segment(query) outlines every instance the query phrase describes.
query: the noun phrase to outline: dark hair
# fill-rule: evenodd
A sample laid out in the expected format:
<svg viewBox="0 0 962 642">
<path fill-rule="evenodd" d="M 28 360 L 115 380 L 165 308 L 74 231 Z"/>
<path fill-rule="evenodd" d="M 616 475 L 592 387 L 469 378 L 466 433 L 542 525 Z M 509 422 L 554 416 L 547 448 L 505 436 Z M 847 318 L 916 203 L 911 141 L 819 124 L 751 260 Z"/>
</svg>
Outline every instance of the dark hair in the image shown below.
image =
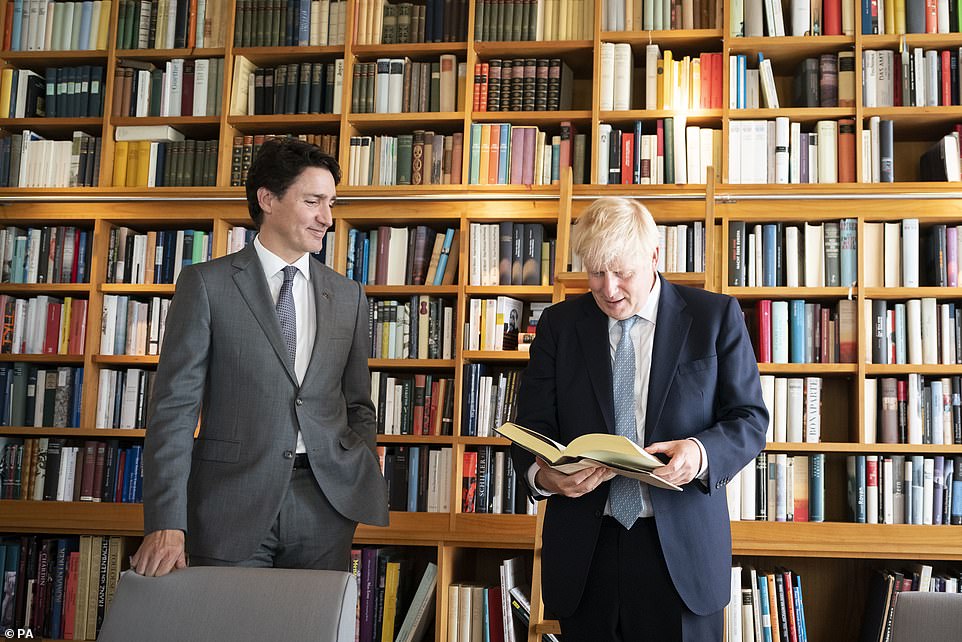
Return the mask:
<svg viewBox="0 0 962 642">
<path fill-rule="evenodd" d="M 317 146 L 291 137 L 268 139 L 260 148 L 248 171 L 245 188 L 250 216 L 258 229 L 261 225 L 263 213 L 258 202 L 257 191 L 263 186 L 273 194 L 281 198 L 304 170 L 309 167 L 325 168 L 330 171 L 336 185 L 340 181 L 341 171 L 336 159 L 320 150 Z"/>
</svg>

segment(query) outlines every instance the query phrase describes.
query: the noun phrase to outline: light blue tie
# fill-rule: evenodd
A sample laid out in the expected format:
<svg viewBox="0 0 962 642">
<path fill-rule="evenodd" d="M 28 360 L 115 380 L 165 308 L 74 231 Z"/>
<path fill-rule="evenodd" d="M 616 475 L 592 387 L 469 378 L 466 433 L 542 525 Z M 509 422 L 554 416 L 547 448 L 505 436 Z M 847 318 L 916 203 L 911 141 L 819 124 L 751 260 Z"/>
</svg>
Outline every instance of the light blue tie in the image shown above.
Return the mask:
<svg viewBox="0 0 962 642">
<path fill-rule="evenodd" d="M 630 331 L 638 317 L 634 316 L 620 321 L 622 334 L 615 352 L 613 375 L 613 391 L 616 433 L 633 441 L 637 440 L 634 390 L 635 368 L 635 356 Z M 632 527 L 642 508 L 641 490 L 638 481 L 624 476 L 618 475 L 612 480 L 609 493 L 610 509 L 613 517 L 627 529 Z"/>
<path fill-rule="evenodd" d="M 291 363 L 294 364 L 296 352 L 296 311 L 292 291 L 293 280 L 298 270 L 296 266 L 288 265 L 283 268 L 284 278 L 275 307 L 284 341 L 291 359 Z"/>
</svg>

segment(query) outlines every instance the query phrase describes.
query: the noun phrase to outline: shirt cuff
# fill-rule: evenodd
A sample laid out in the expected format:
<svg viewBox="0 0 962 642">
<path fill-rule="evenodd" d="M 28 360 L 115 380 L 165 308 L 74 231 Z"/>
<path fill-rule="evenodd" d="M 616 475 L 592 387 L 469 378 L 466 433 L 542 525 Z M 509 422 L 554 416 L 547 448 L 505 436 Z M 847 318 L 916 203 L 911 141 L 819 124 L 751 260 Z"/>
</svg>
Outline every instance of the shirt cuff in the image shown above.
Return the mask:
<svg viewBox="0 0 962 642">
<path fill-rule="evenodd" d="M 699 470 L 695 477 L 697 479 L 703 482 L 707 481 L 708 475 L 708 459 L 706 450 L 702 443 L 696 437 L 688 437 L 691 441 L 695 442 L 699 449 L 701 457 Z"/>
<path fill-rule="evenodd" d="M 544 490 L 537 485 L 535 481 L 536 474 L 540 468 L 535 461 L 529 468 L 526 474 L 526 480 L 530 489 L 531 489 L 533 494 L 543 498 L 552 496 L 554 493 Z"/>
</svg>

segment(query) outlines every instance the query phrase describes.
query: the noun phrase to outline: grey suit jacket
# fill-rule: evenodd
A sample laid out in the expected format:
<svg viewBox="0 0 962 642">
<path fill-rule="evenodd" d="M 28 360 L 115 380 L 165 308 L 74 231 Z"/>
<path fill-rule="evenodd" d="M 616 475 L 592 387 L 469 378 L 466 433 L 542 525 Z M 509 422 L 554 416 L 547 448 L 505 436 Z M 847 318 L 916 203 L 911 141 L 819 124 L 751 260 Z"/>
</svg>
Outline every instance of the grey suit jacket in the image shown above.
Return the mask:
<svg viewBox="0 0 962 642">
<path fill-rule="evenodd" d="M 149 404 L 144 456 L 144 499 L 145 533 L 164 528 L 185 530 L 189 554 L 233 561 L 249 558 L 270 531 L 290 481 L 297 430 L 301 431 L 316 480 L 333 507 L 350 520 L 377 525 L 388 523 L 387 492 L 375 452 L 375 411 L 370 398 L 368 308 L 362 287 L 313 260 L 310 280 L 316 300 L 317 328 L 312 357 L 302 384 L 298 385 L 256 250 L 250 245 L 239 253 L 183 269 L 168 313 L 162 353 Z M 200 416 L 199 435 L 193 437 Z"/>
</svg>

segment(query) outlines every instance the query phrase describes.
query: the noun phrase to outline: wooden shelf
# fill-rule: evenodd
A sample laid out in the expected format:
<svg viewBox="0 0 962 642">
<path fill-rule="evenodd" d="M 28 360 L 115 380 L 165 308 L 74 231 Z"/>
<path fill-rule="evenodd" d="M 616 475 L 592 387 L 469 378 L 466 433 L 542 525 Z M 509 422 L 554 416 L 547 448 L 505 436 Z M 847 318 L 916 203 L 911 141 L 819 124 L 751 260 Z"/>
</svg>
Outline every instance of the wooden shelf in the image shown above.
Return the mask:
<svg viewBox="0 0 962 642">
<path fill-rule="evenodd" d="M 772 299 L 841 299 L 855 296 L 857 290 L 843 287 L 800 287 L 796 288 L 780 287 L 741 287 L 727 286 L 722 291 L 741 300 Z"/>
<path fill-rule="evenodd" d="M 478 123 L 510 123 L 514 125 L 533 125 L 544 128 L 550 131 L 559 131 L 561 121 L 571 121 L 576 125 L 581 125 L 585 127 L 590 127 L 591 111 L 568 110 L 570 111 L 508 111 L 491 112 L 473 111 L 470 116 L 472 121 Z"/>
<path fill-rule="evenodd" d="M 46 533 L 115 535 L 141 536 L 143 532 L 143 510 L 141 504 L 92 502 L 58 502 L 46 501 L 4 500 L 0 503 L 0 524 L 5 532 L 29 533 L 33 532 Z"/>
<path fill-rule="evenodd" d="M 467 54 L 467 42 L 430 42 L 428 43 L 382 44 L 374 45 L 352 45 L 351 51 L 354 55 L 366 60 L 381 57 L 407 57 L 419 61 L 422 57 L 437 56 L 444 54 Z"/>
<path fill-rule="evenodd" d="M 895 375 L 915 374 L 948 376 L 955 375 L 962 375 L 962 364 L 943 365 L 903 364 L 866 364 L 865 369 L 866 375 L 886 375 L 890 376 Z"/>
<path fill-rule="evenodd" d="M 856 39 L 852 36 L 796 36 L 774 37 L 746 37 L 728 38 L 726 43 L 731 54 L 746 54 L 752 57 L 751 63 L 757 63 L 756 53 L 761 52 L 774 63 L 779 62 L 791 65 L 796 64 L 802 60 L 823 53 L 828 53 L 854 49 Z"/>
<path fill-rule="evenodd" d="M 456 296 L 459 288 L 455 285 L 447 286 L 405 285 L 401 286 L 385 285 L 365 285 L 365 291 L 368 297 L 393 297 L 418 295 L 441 296 Z"/>
<path fill-rule="evenodd" d="M 67 296 L 90 293 L 91 287 L 89 283 L 50 283 L 22 284 L 2 283 L 0 286 L 0 293 L 4 294 L 13 295 L 35 296 L 40 294 L 44 294 L 56 296 Z"/>
<path fill-rule="evenodd" d="M 698 54 L 704 51 L 714 51 L 722 46 L 723 34 L 722 29 L 680 29 L 676 30 L 628 31 L 601 31 L 601 42 L 624 43 L 630 44 L 636 49 L 640 49 L 651 43 L 658 43 L 662 49 L 669 49 L 673 51 L 686 51 L 691 50 Z"/>
<path fill-rule="evenodd" d="M 679 110 L 635 109 L 634 110 L 612 111 L 601 111 L 598 116 L 602 122 L 612 124 L 613 126 L 632 125 L 636 121 L 652 121 L 667 118 L 674 118 L 679 116 Z M 699 109 L 684 111 L 685 118 L 688 125 L 706 126 L 720 128 L 723 112 L 719 109 Z"/>
<path fill-rule="evenodd" d="M 453 544 L 457 543 L 479 547 L 513 547 L 530 549 L 534 541 L 536 516 L 522 515 L 466 513 L 457 512 L 453 514 L 454 530 L 449 542 Z"/>
<path fill-rule="evenodd" d="M 41 354 L 15 354 L 5 353 L 0 355 L 0 362 L 16 362 L 46 364 L 82 365 L 84 360 L 82 355 Z"/>
<path fill-rule="evenodd" d="M 527 362 L 530 354 L 526 351 L 495 351 L 489 350 L 485 351 L 475 350 L 465 350 L 461 352 L 465 361 L 509 362 Z"/>
<path fill-rule="evenodd" d="M 147 431 L 143 429 L 105 429 L 42 427 L 0 427 L 0 435 L 27 437 L 53 437 L 106 439 L 123 438 L 143 438 Z"/>
<path fill-rule="evenodd" d="M 928 107 L 892 107 L 864 108 L 862 114 L 867 127 L 868 119 L 874 116 L 894 121 L 893 133 L 896 141 L 903 140 L 921 140 L 934 142 L 951 131 L 953 126 L 962 120 L 962 106 L 930 106 Z"/>
<path fill-rule="evenodd" d="M 119 61 L 125 59 L 162 62 L 176 58 L 183 59 L 216 58 L 225 56 L 226 49 L 222 47 L 214 48 L 193 48 L 159 49 L 119 49 L 114 52 Z"/>
<path fill-rule="evenodd" d="M 98 64 L 107 65 L 108 54 L 107 50 L 56 50 L 54 51 L 0 51 L 0 60 L 10 63 L 21 69 L 41 70 L 49 66 L 52 59 L 56 60 L 58 65 L 71 66 Z"/>
<path fill-rule="evenodd" d="M 779 363 L 758 363 L 759 374 L 810 375 L 814 376 L 847 375 L 855 375 L 858 370 L 857 364 L 851 363 L 789 363 L 785 364 Z"/>
<path fill-rule="evenodd" d="M 242 55 L 258 67 L 267 67 L 291 63 L 296 63 L 308 61 L 329 61 L 339 57 L 344 57 L 345 48 L 342 44 L 333 46 L 313 46 L 309 47 L 295 46 L 271 47 L 240 47 L 231 49 L 234 55 Z"/>
<path fill-rule="evenodd" d="M 528 286 L 505 285 L 501 286 L 465 286 L 465 294 L 472 296 L 498 296 L 542 298 L 546 297 L 550 299 L 553 289 L 551 285 L 539 286 Z"/>
<path fill-rule="evenodd" d="M 167 296 L 172 296 L 175 291 L 175 285 L 171 284 L 134 284 L 112 283 L 100 284 L 99 289 L 102 293 L 107 294 Z"/>
<path fill-rule="evenodd" d="M 939 33 L 935 34 L 921 33 L 900 34 L 902 35 L 861 34 L 861 42 L 863 50 L 868 49 L 898 49 L 903 36 L 908 47 L 919 47 L 925 49 L 941 49 L 962 46 L 962 34 L 956 33 Z"/>
<path fill-rule="evenodd" d="M 381 128 L 391 130 L 406 127 L 417 130 L 422 125 L 432 126 L 449 124 L 453 125 L 462 124 L 464 120 L 464 114 L 460 112 L 400 112 L 398 113 L 352 113 L 347 116 L 348 120 L 354 125 L 366 129 Z"/>
<path fill-rule="evenodd" d="M 159 356 L 155 355 L 93 355 L 93 362 L 102 365 L 135 366 L 156 365 L 159 361 Z"/>
<path fill-rule="evenodd" d="M 800 557 L 907 559 L 914 560 L 962 560 L 962 545 L 959 538 L 958 527 L 944 526 L 888 524 L 882 525 L 841 523 L 769 522 L 735 521 L 731 523 L 734 555 L 748 555 Z"/>
<path fill-rule="evenodd" d="M 101 134 L 103 119 L 99 117 L 41 118 L 0 118 L 0 129 L 19 132 L 28 129 L 50 138 L 66 140 L 71 138 L 74 130 L 81 130 L 86 133 L 98 136 Z M 76 188 L 80 189 L 91 189 L 89 188 Z"/>
<path fill-rule="evenodd" d="M 359 524 L 353 541 L 358 544 L 407 544 L 443 540 L 447 538 L 451 530 L 451 515 L 447 513 L 406 512 L 391 511 L 389 527 L 381 527 Z"/>
<path fill-rule="evenodd" d="M 393 444 L 438 445 L 452 445 L 455 439 L 449 435 L 413 435 L 377 434 L 377 444 Z"/>
<path fill-rule="evenodd" d="M 951 288 L 947 287 L 890 288 L 871 287 L 864 288 L 865 298 L 870 299 L 901 300 L 928 298 L 935 298 L 941 300 L 958 298 L 962 300 L 962 287 Z"/>
<path fill-rule="evenodd" d="M 799 122 L 805 125 L 811 125 L 820 120 L 835 120 L 843 118 L 855 118 L 856 113 L 854 108 L 783 108 L 779 109 L 732 109 L 728 111 L 728 115 L 732 121 L 739 120 L 758 119 L 773 120 L 777 117 L 787 117 L 793 122 Z"/>
<path fill-rule="evenodd" d="M 368 359 L 368 368 L 380 370 L 407 370 L 430 369 L 449 369 L 454 368 L 456 362 L 452 359 Z"/>
</svg>

